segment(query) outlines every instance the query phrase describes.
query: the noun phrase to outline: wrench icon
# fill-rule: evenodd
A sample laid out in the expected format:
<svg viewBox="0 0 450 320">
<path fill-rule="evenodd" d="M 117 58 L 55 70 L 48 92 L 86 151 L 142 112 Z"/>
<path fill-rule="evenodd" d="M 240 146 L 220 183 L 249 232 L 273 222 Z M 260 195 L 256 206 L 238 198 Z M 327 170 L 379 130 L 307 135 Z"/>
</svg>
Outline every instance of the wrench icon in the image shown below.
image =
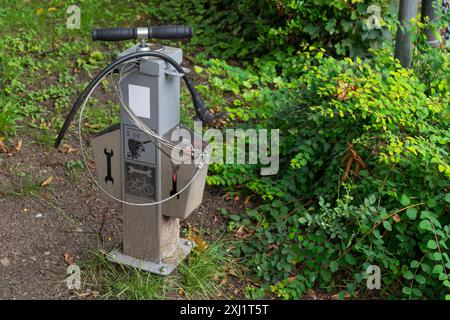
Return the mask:
<svg viewBox="0 0 450 320">
<path fill-rule="evenodd" d="M 112 148 L 110 152 L 109 151 L 108 153 L 106 148 L 104 148 L 104 152 L 107 158 L 107 174 L 105 177 L 105 183 L 108 183 L 108 181 L 111 181 L 112 184 L 114 184 L 114 180 L 112 176 L 111 175 L 111 158 L 113 157 L 113 153 L 114 155 Z"/>
</svg>

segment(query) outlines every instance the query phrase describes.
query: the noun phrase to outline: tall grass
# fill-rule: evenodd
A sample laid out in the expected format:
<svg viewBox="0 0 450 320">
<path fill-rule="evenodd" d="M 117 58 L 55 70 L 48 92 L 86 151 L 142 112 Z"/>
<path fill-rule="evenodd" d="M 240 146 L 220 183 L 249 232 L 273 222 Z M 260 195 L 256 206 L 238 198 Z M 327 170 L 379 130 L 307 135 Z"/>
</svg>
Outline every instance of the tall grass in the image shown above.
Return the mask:
<svg viewBox="0 0 450 320">
<path fill-rule="evenodd" d="M 227 297 L 221 282 L 230 269 L 236 270 L 240 268 L 227 252 L 224 243 L 217 241 L 208 245 L 208 247 L 201 250 L 194 248 L 186 260 L 181 261 L 174 273 L 166 277 L 156 275 L 133 268 L 115 264 L 108 260 L 106 252 L 98 250 L 92 252 L 90 260 L 81 267 L 85 274 L 84 287 L 93 290 L 99 290 L 101 299 L 130 299 L 135 300 L 158 299 L 214 299 Z"/>
</svg>

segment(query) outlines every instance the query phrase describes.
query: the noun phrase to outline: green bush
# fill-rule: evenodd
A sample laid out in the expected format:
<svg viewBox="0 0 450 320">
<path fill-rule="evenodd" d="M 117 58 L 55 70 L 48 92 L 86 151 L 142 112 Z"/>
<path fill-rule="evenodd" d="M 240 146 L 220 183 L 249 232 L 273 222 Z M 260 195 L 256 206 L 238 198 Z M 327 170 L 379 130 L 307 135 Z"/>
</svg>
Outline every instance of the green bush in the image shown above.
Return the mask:
<svg viewBox="0 0 450 320">
<path fill-rule="evenodd" d="M 193 46 L 200 45 L 213 56 L 226 59 L 234 57 L 247 59 L 251 57 L 269 54 L 275 49 L 287 53 L 293 50 L 303 41 L 325 48 L 330 52 L 340 55 L 357 55 L 364 54 L 370 48 L 379 48 L 385 42 L 391 39 L 392 29 L 395 25 L 396 7 L 392 1 L 386 0 L 373 1 L 363 0 L 340 0 L 336 1 L 320 0 L 297 1 L 285 0 L 256 1 L 252 0 L 239 1 L 207 0 L 194 1 L 154 3 L 142 5 L 151 15 L 160 18 L 159 23 L 187 23 L 195 26 L 195 36 L 192 42 Z M 381 8 L 380 16 L 381 28 L 369 30 L 366 23 L 371 14 L 367 10 L 370 5 L 377 5 Z"/>
<path fill-rule="evenodd" d="M 282 298 L 298 298 L 310 288 L 318 287 L 333 291 L 338 289 L 360 297 L 369 294 L 365 283 L 367 266 L 374 264 L 382 269 L 382 297 L 443 298 L 449 294 L 449 280 L 450 260 L 448 247 L 450 234 L 448 208 L 450 200 L 449 109 L 448 54 L 442 54 L 442 76 L 427 86 L 411 71 L 401 68 L 388 52 L 376 52 L 371 60 L 336 59 L 324 56 L 324 51 L 306 47 L 289 61 L 290 69 L 286 71 L 287 77 L 273 76 L 269 63 L 252 72 L 244 73 L 217 61 L 210 61 L 210 84 L 237 94 L 228 110 L 235 121 L 250 119 L 259 126 L 280 129 L 280 171 L 276 177 L 259 177 L 258 168 L 227 165 L 213 165 L 214 175 L 208 178 L 209 183 L 223 185 L 241 185 L 243 192 L 256 193 L 265 201 L 242 217 L 234 217 L 234 225 L 244 225 L 255 233 L 236 252 L 243 255 L 257 279 L 262 282 L 262 288 L 251 294 L 270 292 Z"/>
</svg>

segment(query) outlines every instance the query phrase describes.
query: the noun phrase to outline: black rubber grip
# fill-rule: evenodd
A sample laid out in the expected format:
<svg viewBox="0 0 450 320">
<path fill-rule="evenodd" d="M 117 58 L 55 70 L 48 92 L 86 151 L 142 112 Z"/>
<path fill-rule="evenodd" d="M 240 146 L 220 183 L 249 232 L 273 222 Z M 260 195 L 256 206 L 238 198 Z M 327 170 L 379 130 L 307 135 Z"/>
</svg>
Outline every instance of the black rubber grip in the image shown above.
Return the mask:
<svg viewBox="0 0 450 320">
<path fill-rule="evenodd" d="M 120 28 L 112 28 L 94 29 L 92 33 L 93 41 L 116 41 L 136 39 L 137 37 L 137 32 L 136 28 L 122 28 L 118 27 Z"/>
<path fill-rule="evenodd" d="M 167 25 L 163 26 L 149 27 L 149 33 L 148 38 L 151 39 L 179 39 L 192 38 L 193 33 L 192 27 L 181 25 Z"/>
</svg>

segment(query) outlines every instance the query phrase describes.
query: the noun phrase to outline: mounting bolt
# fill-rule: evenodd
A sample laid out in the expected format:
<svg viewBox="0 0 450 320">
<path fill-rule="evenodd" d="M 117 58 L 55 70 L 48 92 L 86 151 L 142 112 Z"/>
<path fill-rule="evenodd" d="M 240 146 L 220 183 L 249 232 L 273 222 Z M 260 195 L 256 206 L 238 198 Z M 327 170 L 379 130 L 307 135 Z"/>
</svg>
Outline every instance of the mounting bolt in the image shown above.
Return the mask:
<svg viewBox="0 0 450 320">
<path fill-rule="evenodd" d="M 185 243 L 185 245 L 190 247 L 192 244 L 193 243 L 189 240 L 188 239 Z"/>
<path fill-rule="evenodd" d="M 167 270 L 168 269 L 164 266 L 163 265 L 160 269 L 161 274 L 162 273 L 165 273 Z"/>
</svg>

